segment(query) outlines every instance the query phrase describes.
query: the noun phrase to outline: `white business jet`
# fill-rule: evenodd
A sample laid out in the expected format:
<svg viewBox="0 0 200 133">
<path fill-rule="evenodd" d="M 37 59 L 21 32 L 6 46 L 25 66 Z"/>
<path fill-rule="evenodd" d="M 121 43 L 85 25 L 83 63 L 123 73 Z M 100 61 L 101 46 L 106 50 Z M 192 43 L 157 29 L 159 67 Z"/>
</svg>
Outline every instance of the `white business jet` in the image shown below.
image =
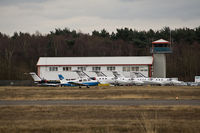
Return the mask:
<svg viewBox="0 0 200 133">
<path fill-rule="evenodd" d="M 178 81 L 178 79 L 176 78 L 151 78 L 153 77 L 148 78 L 142 74 L 138 72 L 132 72 L 136 77 L 136 79 L 141 80 L 146 84 L 155 85 L 163 85 L 161 86 L 166 85 L 184 85 L 184 82 L 182 81 Z"/>
<path fill-rule="evenodd" d="M 127 78 L 123 75 L 119 73 L 116 71 L 112 71 L 114 76 L 115 76 L 115 78 L 117 85 L 141 85 L 145 82 L 135 79 L 131 78 Z"/>
<path fill-rule="evenodd" d="M 35 83 L 39 86 L 59 86 L 60 82 L 56 80 L 49 80 L 41 79 L 35 72 L 31 72 L 28 74 L 30 74 L 34 81 L 34 83 Z"/>
<path fill-rule="evenodd" d="M 113 77 L 109 77 L 102 72 L 100 71 L 91 71 L 93 72 L 98 76 L 93 78 L 96 79 L 100 84 L 101 85 L 105 86 L 110 85 L 115 85 L 116 83 L 115 78 Z"/>
</svg>

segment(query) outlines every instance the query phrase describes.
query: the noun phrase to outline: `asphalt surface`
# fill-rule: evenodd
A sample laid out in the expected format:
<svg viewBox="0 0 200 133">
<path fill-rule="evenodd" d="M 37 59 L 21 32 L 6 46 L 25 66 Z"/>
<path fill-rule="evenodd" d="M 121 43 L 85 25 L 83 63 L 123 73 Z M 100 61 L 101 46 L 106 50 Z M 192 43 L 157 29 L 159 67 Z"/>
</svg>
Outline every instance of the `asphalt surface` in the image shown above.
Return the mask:
<svg viewBox="0 0 200 133">
<path fill-rule="evenodd" d="M 127 100 L 14 100 L 0 100 L 0 106 L 11 105 L 11 106 L 14 105 L 81 105 L 99 105 L 104 106 L 108 105 L 121 106 L 130 106 L 147 105 L 162 105 L 166 106 L 171 105 L 191 105 L 200 106 L 200 100 L 159 100 L 145 99 L 143 100 L 129 99 Z"/>
</svg>

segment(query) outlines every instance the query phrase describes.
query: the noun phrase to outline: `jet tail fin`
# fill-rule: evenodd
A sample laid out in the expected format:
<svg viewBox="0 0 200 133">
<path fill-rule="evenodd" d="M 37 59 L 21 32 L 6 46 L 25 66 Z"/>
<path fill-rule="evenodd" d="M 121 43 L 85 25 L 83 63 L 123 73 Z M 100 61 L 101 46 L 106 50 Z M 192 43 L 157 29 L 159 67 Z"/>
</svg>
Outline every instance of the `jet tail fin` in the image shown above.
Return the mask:
<svg viewBox="0 0 200 133">
<path fill-rule="evenodd" d="M 80 78 L 84 78 L 85 77 L 89 78 L 91 77 L 84 72 L 79 70 L 73 70 L 73 72 L 76 72 Z"/>
<path fill-rule="evenodd" d="M 65 78 L 62 76 L 64 75 L 58 74 L 59 79 L 61 83 L 66 83 L 67 82 Z"/>
<path fill-rule="evenodd" d="M 124 77 L 124 76 L 116 71 L 112 71 L 114 76 L 116 77 L 114 78 Z"/>
<path fill-rule="evenodd" d="M 103 72 L 99 71 L 93 71 L 91 72 L 95 72 L 98 78 L 99 77 L 107 77 Z"/>
<path fill-rule="evenodd" d="M 37 82 L 42 80 L 41 79 L 35 72 L 30 72 L 29 74 L 31 75 L 34 80 L 35 81 Z"/>
</svg>

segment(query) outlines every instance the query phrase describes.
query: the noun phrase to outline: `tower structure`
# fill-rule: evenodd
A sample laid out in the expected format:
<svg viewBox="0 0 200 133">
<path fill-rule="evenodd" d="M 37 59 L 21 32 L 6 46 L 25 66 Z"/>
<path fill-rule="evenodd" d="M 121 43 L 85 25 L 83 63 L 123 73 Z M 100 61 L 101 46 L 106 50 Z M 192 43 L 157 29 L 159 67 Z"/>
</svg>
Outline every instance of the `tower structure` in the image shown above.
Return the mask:
<svg viewBox="0 0 200 133">
<path fill-rule="evenodd" d="M 172 53 L 172 50 L 170 42 L 169 42 L 165 40 L 161 39 L 153 42 L 152 43 L 151 53 L 153 54 L 153 72 L 152 76 L 155 77 L 162 78 L 166 78 L 166 54 Z"/>
</svg>

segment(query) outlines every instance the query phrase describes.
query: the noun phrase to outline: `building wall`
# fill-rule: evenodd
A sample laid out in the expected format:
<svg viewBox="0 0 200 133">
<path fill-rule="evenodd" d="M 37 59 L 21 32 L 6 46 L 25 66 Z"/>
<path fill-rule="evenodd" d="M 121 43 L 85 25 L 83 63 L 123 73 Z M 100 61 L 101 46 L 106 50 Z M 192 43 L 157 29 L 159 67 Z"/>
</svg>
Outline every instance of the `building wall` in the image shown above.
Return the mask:
<svg viewBox="0 0 200 133">
<path fill-rule="evenodd" d="M 118 71 L 125 75 L 123 76 L 130 77 L 131 75 L 130 71 L 133 71 L 140 72 L 144 75 L 148 77 L 149 75 L 149 66 L 147 65 L 133 65 L 131 66 L 38 66 L 38 75 L 42 78 L 46 79 L 47 80 L 59 80 L 58 75 L 58 74 L 62 74 L 65 78 L 71 79 L 76 78 L 79 76 L 74 72 L 70 72 L 73 70 L 78 70 L 79 67 L 84 67 L 87 69 L 85 70 L 84 70 L 88 75 L 92 77 L 96 76 L 97 75 L 93 72 L 90 71 L 93 71 L 93 67 L 101 67 L 100 71 L 104 72 L 107 76 L 113 76 L 112 71 L 107 70 L 108 68 L 106 67 L 115 67 L 115 71 Z M 71 70 L 69 71 L 63 71 L 63 67 L 71 67 Z M 53 70 L 55 69 L 49 68 L 51 67 L 56 67 L 57 69 Z M 137 67 L 137 71 L 136 69 Z"/>
<path fill-rule="evenodd" d="M 164 78 L 166 78 L 166 58 L 165 54 L 156 54 L 152 55 L 154 56 L 153 71 L 153 77 Z"/>
</svg>

